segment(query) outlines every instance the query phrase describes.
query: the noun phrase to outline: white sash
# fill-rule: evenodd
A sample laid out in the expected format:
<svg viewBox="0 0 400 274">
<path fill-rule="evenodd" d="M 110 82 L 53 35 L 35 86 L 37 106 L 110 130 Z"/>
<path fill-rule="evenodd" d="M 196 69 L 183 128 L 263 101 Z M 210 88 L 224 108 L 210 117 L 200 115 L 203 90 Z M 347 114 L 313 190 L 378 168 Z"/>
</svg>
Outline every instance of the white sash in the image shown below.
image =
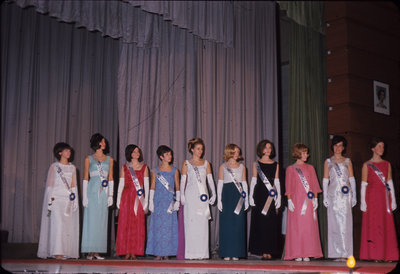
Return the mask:
<svg viewBox="0 0 400 274">
<path fill-rule="evenodd" d="M 308 182 L 305 176 L 300 168 L 296 167 L 295 168 L 302 183 L 304 187 L 307 194 L 307 196 L 305 200 L 304 201 L 301 211 L 301 215 L 305 215 L 307 208 L 309 200 L 313 199 L 314 198 L 314 194 L 311 190 L 310 192 L 310 187 Z M 316 215 L 315 210 L 313 210 L 313 215 L 315 221 L 316 219 Z"/>
<path fill-rule="evenodd" d="M 232 178 L 235 185 L 240 194 L 240 198 L 238 202 L 234 211 L 235 214 L 239 215 L 240 212 L 243 205 L 244 201 L 246 197 L 246 193 L 244 192 L 240 182 L 238 182 L 232 169 L 228 168 L 225 164 L 223 166 L 228 172 Z"/>
<path fill-rule="evenodd" d="M 139 181 L 133 168 L 133 167 L 127 165 L 128 169 L 134 184 L 136 191 L 136 196 L 134 206 L 134 212 L 136 216 L 137 214 L 137 210 L 139 202 L 139 200 L 142 205 L 143 210 L 144 208 L 144 202 L 145 204 L 144 193 L 142 186 L 141 188 Z"/>
<path fill-rule="evenodd" d="M 261 213 L 264 215 L 267 215 L 269 208 L 272 202 L 272 200 L 275 200 L 276 202 L 277 193 L 276 189 L 273 187 L 268 179 L 261 169 L 261 168 L 258 162 L 256 164 L 256 168 L 259 176 L 262 180 L 264 184 L 268 191 L 268 197 L 265 203 Z"/>
<path fill-rule="evenodd" d="M 101 179 L 101 185 L 98 192 L 98 197 L 100 197 L 100 195 L 103 190 L 107 190 L 106 196 L 107 194 L 108 196 L 108 187 L 109 183 L 104 174 L 104 171 L 102 167 L 102 162 L 100 161 L 96 161 L 96 166 L 98 170 L 100 179 Z"/>
<path fill-rule="evenodd" d="M 378 167 L 377 167 L 372 163 L 369 162 L 368 164 L 373 170 L 385 187 L 386 191 L 386 205 L 387 211 L 390 215 L 391 211 L 391 210 L 389 206 L 389 196 L 390 188 L 388 184 L 386 183 L 386 179 L 382 172 L 380 171 Z"/>
<path fill-rule="evenodd" d="M 194 170 L 196 177 L 197 184 L 200 195 L 200 197 L 199 197 L 201 201 L 206 203 L 209 199 L 209 198 L 205 189 L 205 187 L 202 183 L 200 172 L 197 166 L 192 165 L 188 162 L 190 161 L 186 161 L 189 168 L 191 168 Z M 200 207 L 197 211 L 199 215 L 201 215 L 205 214 L 205 216 L 209 219 L 211 219 L 211 216 L 208 204 L 207 202 L 206 207 L 203 211 Z"/>
<path fill-rule="evenodd" d="M 158 172 L 156 176 L 159 181 L 167 190 L 168 191 L 173 194 L 173 199 L 170 204 L 167 210 L 167 213 L 171 214 L 173 210 L 174 205 L 176 198 L 174 189 L 171 188 L 168 182 L 164 176 L 159 173 Z"/>
<path fill-rule="evenodd" d="M 65 177 L 61 168 L 57 163 L 56 166 L 56 170 L 68 191 L 69 193 L 69 201 L 66 206 L 64 214 L 65 216 L 69 216 L 70 215 L 72 211 L 73 201 L 74 201 L 76 197 L 75 193 L 72 193 L 71 187 L 69 185 Z"/>
<path fill-rule="evenodd" d="M 341 190 L 342 194 L 348 194 L 350 190 L 349 186 L 348 185 L 344 180 L 343 177 L 343 173 L 338 163 L 334 162 L 333 165 L 334 170 L 337 176 L 337 178 L 341 187 Z"/>
</svg>

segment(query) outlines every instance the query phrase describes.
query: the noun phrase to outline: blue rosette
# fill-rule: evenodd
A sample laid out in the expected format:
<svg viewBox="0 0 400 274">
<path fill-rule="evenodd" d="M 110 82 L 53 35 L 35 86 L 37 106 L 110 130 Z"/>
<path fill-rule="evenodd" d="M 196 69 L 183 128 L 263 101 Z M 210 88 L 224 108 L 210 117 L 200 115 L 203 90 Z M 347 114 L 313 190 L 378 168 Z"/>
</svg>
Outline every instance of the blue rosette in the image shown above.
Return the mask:
<svg viewBox="0 0 400 274">
<path fill-rule="evenodd" d="M 241 196 L 244 200 L 246 197 L 246 192 L 244 191 L 241 192 Z"/>
<path fill-rule="evenodd" d="M 348 194 L 349 192 L 349 187 L 347 186 L 342 186 L 341 190 L 343 194 Z"/>
<path fill-rule="evenodd" d="M 139 189 L 138 191 L 137 189 L 137 196 L 139 196 L 139 197 L 143 195 L 144 194 L 144 190 L 143 189 Z"/>
<path fill-rule="evenodd" d="M 274 198 L 277 194 L 277 191 L 275 189 L 271 189 L 268 193 L 270 197 Z"/>
<path fill-rule="evenodd" d="M 69 200 L 72 201 L 74 201 L 76 197 L 75 193 L 71 193 L 69 196 Z"/>
<path fill-rule="evenodd" d="M 101 184 L 102 184 L 102 187 L 108 187 L 108 180 L 103 180 Z"/>
<path fill-rule="evenodd" d="M 314 197 L 314 193 L 311 191 L 310 190 L 307 194 L 307 196 L 309 199 L 313 199 Z"/>
<path fill-rule="evenodd" d="M 206 194 L 202 194 L 201 196 L 200 194 L 200 199 L 202 202 L 206 202 L 208 200 L 208 196 Z"/>
</svg>

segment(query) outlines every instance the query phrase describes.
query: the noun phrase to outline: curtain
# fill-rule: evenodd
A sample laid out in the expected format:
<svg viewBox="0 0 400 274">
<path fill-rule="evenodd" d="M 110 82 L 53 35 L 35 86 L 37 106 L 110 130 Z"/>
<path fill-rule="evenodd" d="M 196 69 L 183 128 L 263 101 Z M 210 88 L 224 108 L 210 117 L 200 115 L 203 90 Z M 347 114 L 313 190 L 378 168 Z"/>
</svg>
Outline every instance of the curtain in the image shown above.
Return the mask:
<svg viewBox="0 0 400 274">
<path fill-rule="evenodd" d="M 117 151 L 117 136 L 118 132 L 117 113 L 117 73 L 119 54 L 119 45 L 117 41 L 83 29 L 78 29 L 70 24 L 60 24 L 52 18 L 39 14 L 32 9 L 21 9 L 14 4 L 2 2 L 1 7 L 1 125 L 1 177 L 2 182 L 1 201 L 1 218 L 2 230 L 9 230 L 9 242 L 38 242 L 40 218 L 47 172 L 51 163 L 55 161 L 52 150 L 55 143 L 62 141 L 68 142 L 75 150 L 74 163 L 78 170 L 78 179 L 82 179 L 84 156 L 94 153 L 90 148 L 90 136 L 96 132 L 100 132 L 109 140 L 111 155 L 115 155 Z"/>
<path fill-rule="evenodd" d="M 289 106 L 288 110 L 289 128 L 289 148 L 291 149 L 294 143 L 301 142 L 307 145 L 310 151 L 309 163 L 315 167 L 319 179 L 322 185 L 324 162 L 328 154 L 327 106 L 326 97 L 326 72 L 325 49 L 325 36 L 314 29 L 323 30 L 324 4 L 320 2 L 280 2 L 281 8 L 288 9 L 288 16 L 295 14 L 291 23 L 290 46 L 290 55 L 289 59 L 290 67 Z M 319 219 L 320 233 L 323 249 L 327 251 L 327 237 L 326 233 L 327 225 L 326 208 L 322 205 L 322 197 L 319 201 Z"/>
</svg>

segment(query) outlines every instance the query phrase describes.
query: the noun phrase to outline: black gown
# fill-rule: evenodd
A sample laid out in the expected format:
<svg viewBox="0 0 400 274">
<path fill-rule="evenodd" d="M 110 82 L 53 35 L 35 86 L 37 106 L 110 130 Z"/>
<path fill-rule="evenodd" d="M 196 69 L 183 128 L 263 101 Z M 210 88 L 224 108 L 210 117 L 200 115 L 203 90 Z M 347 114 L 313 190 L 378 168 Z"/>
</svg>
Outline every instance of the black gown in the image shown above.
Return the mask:
<svg viewBox="0 0 400 274">
<path fill-rule="evenodd" d="M 249 252 L 255 255 L 270 254 L 274 256 L 280 256 L 280 229 L 281 223 L 275 207 L 275 203 L 273 200 L 266 215 L 261 214 L 268 196 L 268 191 L 258 174 L 257 178 L 257 182 L 255 187 L 253 196 L 255 204 L 251 211 L 251 225 L 250 229 Z M 272 186 L 274 184 L 274 180 L 276 172 L 277 164 L 276 162 L 269 164 L 265 164 L 258 162 L 261 169 L 268 179 Z"/>
</svg>

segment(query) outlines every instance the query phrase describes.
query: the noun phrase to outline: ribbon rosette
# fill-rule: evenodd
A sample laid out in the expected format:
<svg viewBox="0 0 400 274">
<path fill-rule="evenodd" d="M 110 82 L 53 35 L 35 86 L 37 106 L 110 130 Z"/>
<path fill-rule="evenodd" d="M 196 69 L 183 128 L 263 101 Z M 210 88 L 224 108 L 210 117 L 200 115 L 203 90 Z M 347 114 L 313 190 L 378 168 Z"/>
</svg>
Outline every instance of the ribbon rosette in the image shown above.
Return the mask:
<svg viewBox="0 0 400 274">
<path fill-rule="evenodd" d="M 107 187 L 108 185 L 108 181 L 107 180 L 103 180 L 102 183 L 102 187 Z"/>
<path fill-rule="evenodd" d="M 137 189 L 137 196 L 139 196 L 139 197 L 143 195 L 144 192 L 143 189 L 139 189 L 138 191 Z"/>
<path fill-rule="evenodd" d="M 269 192 L 269 196 L 273 198 L 277 195 L 277 191 L 275 189 L 271 189 Z"/>
<path fill-rule="evenodd" d="M 314 197 L 314 193 L 310 191 L 307 193 L 307 197 L 310 199 L 313 199 Z"/>
<path fill-rule="evenodd" d="M 203 203 L 204 202 L 208 200 L 208 196 L 206 194 L 202 194 L 200 197 L 200 199 Z"/>
<path fill-rule="evenodd" d="M 69 200 L 72 201 L 74 201 L 76 197 L 75 193 L 71 193 L 69 196 Z"/>
<path fill-rule="evenodd" d="M 245 199 L 246 197 L 246 193 L 247 192 L 243 191 L 241 193 L 242 198 Z"/>
<path fill-rule="evenodd" d="M 347 194 L 349 191 L 349 187 L 347 186 L 343 186 L 341 189 L 342 193 Z"/>
</svg>

